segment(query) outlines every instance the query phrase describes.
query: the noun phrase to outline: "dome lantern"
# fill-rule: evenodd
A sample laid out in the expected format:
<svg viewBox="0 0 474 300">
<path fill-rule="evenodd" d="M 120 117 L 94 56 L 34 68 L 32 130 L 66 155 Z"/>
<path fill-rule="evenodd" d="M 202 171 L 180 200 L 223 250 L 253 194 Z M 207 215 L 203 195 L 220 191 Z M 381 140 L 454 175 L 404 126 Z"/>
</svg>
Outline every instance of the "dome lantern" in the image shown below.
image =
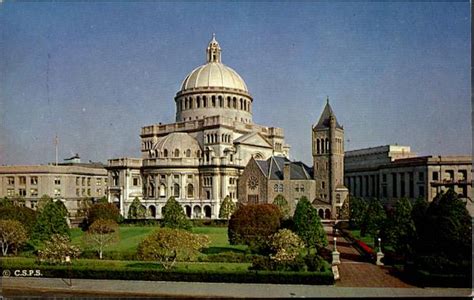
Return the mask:
<svg viewBox="0 0 474 300">
<path fill-rule="evenodd" d="M 208 47 L 207 48 L 207 62 L 210 63 L 214 62 L 216 63 L 220 63 L 221 61 L 221 49 L 219 44 L 215 38 L 215 33 L 213 33 L 213 35 L 212 39 L 209 43 Z"/>
</svg>

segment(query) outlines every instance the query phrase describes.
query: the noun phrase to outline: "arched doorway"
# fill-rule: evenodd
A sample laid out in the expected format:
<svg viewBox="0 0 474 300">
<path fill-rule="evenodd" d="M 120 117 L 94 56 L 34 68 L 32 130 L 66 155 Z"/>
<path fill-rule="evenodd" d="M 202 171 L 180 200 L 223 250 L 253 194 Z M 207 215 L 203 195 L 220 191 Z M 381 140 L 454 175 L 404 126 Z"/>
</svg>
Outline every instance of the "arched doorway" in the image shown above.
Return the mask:
<svg viewBox="0 0 474 300">
<path fill-rule="evenodd" d="M 154 205 L 150 205 L 148 209 L 148 214 L 151 218 L 155 219 L 156 217 L 156 207 Z"/>
<path fill-rule="evenodd" d="M 325 219 L 331 219 L 331 213 L 330 209 L 326 209 L 325 212 Z"/>
<path fill-rule="evenodd" d="M 191 218 L 191 206 L 187 205 L 185 205 L 185 211 L 188 218 Z"/>
<path fill-rule="evenodd" d="M 322 219 L 324 219 L 324 213 L 323 209 L 319 209 L 318 212 L 319 217 Z"/>
<path fill-rule="evenodd" d="M 207 206 L 204 206 L 204 213 L 206 218 L 211 218 L 211 207 L 209 205 L 205 205 Z"/>
<path fill-rule="evenodd" d="M 201 218 L 201 213 L 202 211 L 200 206 L 196 205 L 195 207 L 194 205 L 193 212 L 193 217 L 196 218 Z"/>
</svg>

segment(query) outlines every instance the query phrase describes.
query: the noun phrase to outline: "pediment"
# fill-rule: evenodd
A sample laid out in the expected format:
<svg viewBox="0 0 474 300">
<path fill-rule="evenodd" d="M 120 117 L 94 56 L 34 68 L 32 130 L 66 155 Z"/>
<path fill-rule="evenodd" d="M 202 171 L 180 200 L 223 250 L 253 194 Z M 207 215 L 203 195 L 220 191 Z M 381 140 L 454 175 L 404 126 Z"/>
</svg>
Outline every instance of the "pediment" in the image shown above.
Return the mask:
<svg viewBox="0 0 474 300">
<path fill-rule="evenodd" d="M 259 133 L 254 132 L 252 133 L 246 134 L 242 136 L 235 140 L 234 139 L 234 144 L 238 144 L 249 145 L 259 147 L 269 148 L 271 149 L 274 147 Z"/>
</svg>

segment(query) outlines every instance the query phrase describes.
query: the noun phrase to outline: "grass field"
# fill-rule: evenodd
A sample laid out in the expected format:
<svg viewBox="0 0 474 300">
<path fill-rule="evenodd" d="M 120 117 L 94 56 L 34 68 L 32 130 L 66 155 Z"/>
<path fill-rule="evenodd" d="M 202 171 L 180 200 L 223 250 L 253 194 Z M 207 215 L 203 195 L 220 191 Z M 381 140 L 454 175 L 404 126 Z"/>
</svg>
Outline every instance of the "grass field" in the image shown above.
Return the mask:
<svg viewBox="0 0 474 300">
<path fill-rule="evenodd" d="M 136 251 L 138 244 L 149 234 L 159 227 L 147 226 L 120 226 L 119 233 L 120 238 L 119 242 L 108 247 L 107 247 L 105 251 L 132 252 Z M 204 234 L 208 236 L 210 240 L 210 244 L 209 248 L 204 250 L 204 253 L 209 254 L 229 251 L 236 252 L 243 252 L 248 247 L 243 245 L 230 245 L 227 236 L 227 227 L 193 227 L 193 233 L 200 234 Z M 83 244 L 82 237 L 84 233 L 80 228 L 74 228 L 70 230 L 73 244 L 80 246 L 84 250 L 89 248 Z"/>
</svg>

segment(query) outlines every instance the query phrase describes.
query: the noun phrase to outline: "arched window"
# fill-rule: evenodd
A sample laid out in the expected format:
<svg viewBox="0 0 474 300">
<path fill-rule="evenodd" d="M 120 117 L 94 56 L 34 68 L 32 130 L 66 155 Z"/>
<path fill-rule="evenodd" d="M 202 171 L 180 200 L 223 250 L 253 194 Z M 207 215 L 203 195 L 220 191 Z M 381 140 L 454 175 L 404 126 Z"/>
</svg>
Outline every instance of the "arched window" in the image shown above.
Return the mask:
<svg viewBox="0 0 474 300">
<path fill-rule="evenodd" d="M 276 184 L 274 186 L 274 192 L 278 192 L 279 188 L 279 186 L 280 185 Z"/>
<path fill-rule="evenodd" d="M 319 217 L 322 219 L 324 219 L 324 213 L 323 209 L 319 209 L 318 212 Z"/>
<path fill-rule="evenodd" d="M 211 195 L 210 191 L 206 191 L 206 199 L 211 199 Z"/>
<path fill-rule="evenodd" d="M 180 188 L 179 184 L 175 183 L 173 186 L 173 194 L 175 198 L 179 198 L 180 196 Z"/>
<path fill-rule="evenodd" d="M 201 157 L 201 153 L 200 150 L 197 150 L 196 152 L 196 156 L 199 157 Z"/>
<path fill-rule="evenodd" d="M 174 155 L 175 157 L 179 157 L 179 149 L 175 149 L 174 151 Z"/>
<path fill-rule="evenodd" d="M 212 96 L 211 100 L 212 98 L 212 107 L 215 107 L 216 105 L 216 97 L 214 96 Z"/>
<path fill-rule="evenodd" d="M 201 100 L 200 96 L 197 96 L 196 101 L 196 107 L 199 108 L 201 107 Z"/>
<path fill-rule="evenodd" d="M 188 102 L 189 100 L 189 109 L 192 109 L 193 107 L 193 98 L 189 98 Z"/>
<path fill-rule="evenodd" d="M 223 99 L 222 96 L 218 96 L 219 103 L 219 107 L 224 107 Z"/>
<path fill-rule="evenodd" d="M 166 197 L 166 186 L 163 184 L 161 184 L 159 188 L 159 196 L 162 198 Z"/>
<path fill-rule="evenodd" d="M 187 198 L 193 198 L 194 196 L 194 189 L 192 184 L 188 184 L 187 189 Z"/>
<path fill-rule="evenodd" d="M 329 140 L 327 137 L 325 141 L 326 141 L 326 153 L 329 153 L 330 151 Z"/>
<path fill-rule="evenodd" d="M 233 108 L 236 109 L 237 107 L 237 100 L 234 96 L 233 101 Z"/>
<path fill-rule="evenodd" d="M 329 209 L 326 209 L 325 212 L 325 219 L 330 219 L 331 217 L 331 213 Z"/>
<path fill-rule="evenodd" d="M 164 149 L 163 154 L 164 157 L 168 157 L 168 150 L 166 149 Z"/>
<path fill-rule="evenodd" d="M 279 190 L 278 190 L 280 193 L 283 192 L 284 189 L 283 184 L 279 184 Z"/>
<path fill-rule="evenodd" d="M 188 159 L 191 155 L 191 151 L 192 150 L 188 149 L 186 151 L 186 157 L 188 157 Z"/>
<path fill-rule="evenodd" d="M 205 206 L 204 207 L 204 213 L 206 218 L 211 218 L 211 207 L 207 205 Z"/>
<path fill-rule="evenodd" d="M 205 109 L 208 105 L 207 101 L 207 97 L 205 96 L 203 96 L 203 106 Z"/>
<path fill-rule="evenodd" d="M 243 107 L 243 100 L 244 99 L 240 98 L 240 108 L 242 111 Z"/>
<path fill-rule="evenodd" d="M 227 97 L 227 107 L 230 108 L 231 106 L 231 97 Z"/>
<path fill-rule="evenodd" d="M 320 154 L 320 142 L 318 138 L 317 141 L 317 154 Z"/>
</svg>

